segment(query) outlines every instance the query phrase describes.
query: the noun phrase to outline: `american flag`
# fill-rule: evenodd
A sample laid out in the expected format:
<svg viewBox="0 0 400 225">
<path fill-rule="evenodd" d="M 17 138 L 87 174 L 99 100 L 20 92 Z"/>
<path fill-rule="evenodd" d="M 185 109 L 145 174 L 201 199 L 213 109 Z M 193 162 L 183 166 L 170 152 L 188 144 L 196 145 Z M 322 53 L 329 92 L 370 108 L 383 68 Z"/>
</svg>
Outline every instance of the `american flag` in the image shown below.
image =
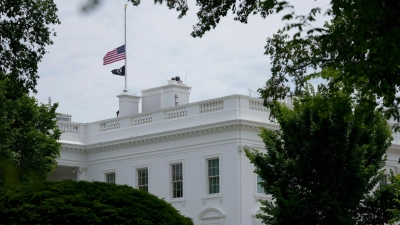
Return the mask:
<svg viewBox="0 0 400 225">
<path fill-rule="evenodd" d="M 107 53 L 103 58 L 103 65 L 105 65 L 113 63 L 117 61 L 119 61 L 125 59 L 126 57 L 125 45 L 123 45 L 111 51 L 107 52 Z"/>
</svg>

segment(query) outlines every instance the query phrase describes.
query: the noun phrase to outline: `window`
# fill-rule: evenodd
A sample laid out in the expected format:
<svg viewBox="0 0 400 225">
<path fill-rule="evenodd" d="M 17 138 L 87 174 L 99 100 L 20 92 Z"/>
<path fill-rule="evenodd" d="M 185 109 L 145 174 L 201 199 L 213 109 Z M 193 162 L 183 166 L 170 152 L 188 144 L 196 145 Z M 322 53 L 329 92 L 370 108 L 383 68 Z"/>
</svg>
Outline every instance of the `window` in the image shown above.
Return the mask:
<svg viewBox="0 0 400 225">
<path fill-rule="evenodd" d="M 140 168 L 142 169 L 137 169 L 137 187 L 138 189 L 143 191 L 148 192 L 148 168 Z"/>
<path fill-rule="evenodd" d="M 171 172 L 172 178 L 171 176 L 172 192 L 172 198 L 179 198 L 183 197 L 183 178 L 182 163 L 178 163 L 180 164 L 172 164 L 171 167 Z"/>
<path fill-rule="evenodd" d="M 383 175 L 382 175 L 379 182 L 380 186 L 382 186 L 387 185 L 388 177 L 389 176 L 385 174 Z"/>
<path fill-rule="evenodd" d="M 219 180 L 219 158 L 215 158 L 217 159 L 211 159 L 207 160 L 208 166 L 208 193 L 211 194 L 215 194 L 220 193 Z"/>
<path fill-rule="evenodd" d="M 258 183 L 263 182 L 263 180 L 258 174 L 257 176 L 257 193 L 265 193 L 265 191 L 263 187 L 261 187 L 263 186 Z"/>
<path fill-rule="evenodd" d="M 105 179 L 106 183 L 111 183 L 115 184 L 115 173 L 106 173 L 105 175 Z"/>
</svg>

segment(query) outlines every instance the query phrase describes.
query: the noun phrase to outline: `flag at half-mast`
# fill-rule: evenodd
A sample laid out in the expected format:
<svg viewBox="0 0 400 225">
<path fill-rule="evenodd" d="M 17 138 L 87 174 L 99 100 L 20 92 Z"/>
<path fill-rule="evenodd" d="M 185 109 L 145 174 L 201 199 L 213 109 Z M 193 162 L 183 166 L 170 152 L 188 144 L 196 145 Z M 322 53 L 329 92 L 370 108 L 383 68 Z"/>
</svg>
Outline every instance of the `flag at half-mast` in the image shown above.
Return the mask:
<svg viewBox="0 0 400 225">
<path fill-rule="evenodd" d="M 125 76 L 125 66 L 123 66 L 119 69 L 115 69 L 111 71 L 112 73 L 112 74 L 121 76 Z"/>
<path fill-rule="evenodd" d="M 119 47 L 108 52 L 107 53 L 103 58 L 103 65 L 111 64 L 112 63 L 125 59 L 126 57 L 125 45 L 123 45 Z"/>
</svg>

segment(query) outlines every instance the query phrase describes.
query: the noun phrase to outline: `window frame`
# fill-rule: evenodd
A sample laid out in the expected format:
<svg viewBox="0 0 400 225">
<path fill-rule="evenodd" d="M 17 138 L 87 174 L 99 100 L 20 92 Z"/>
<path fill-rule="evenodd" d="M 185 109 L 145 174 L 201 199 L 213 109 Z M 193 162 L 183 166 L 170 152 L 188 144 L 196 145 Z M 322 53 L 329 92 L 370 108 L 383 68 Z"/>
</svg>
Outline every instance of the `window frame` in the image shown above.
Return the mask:
<svg viewBox="0 0 400 225">
<path fill-rule="evenodd" d="M 151 168 L 150 164 L 139 164 L 137 165 L 133 165 L 132 168 L 131 173 L 132 171 L 131 180 L 131 186 L 137 189 L 139 189 L 138 174 L 138 170 L 147 168 L 148 172 L 148 181 L 148 193 L 151 193 L 151 186 L 152 188 L 151 181 Z"/>
<path fill-rule="evenodd" d="M 101 180 L 106 183 L 111 183 L 106 179 L 108 179 L 108 175 L 113 174 L 114 174 L 114 184 L 117 184 L 117 178 L 118 172 L 117 174 L 117 169 L 110 169 L 108 170 L 103 170 L 101 175 L 102 177 L 102 179 Z"/>
<path fill-rule="evenodd" d="M 272 197 L 271 195 L 267 195 L 265 192 L 261 193 L 258 192 L 258 177 L 259 177 L 257 173 L 253 173 L 254 175 L 254 198 L 256 202 L 259 202 L 261 200 L 265 200 L 272 201 Z M 260 179 L 262 179 L 261 176 Z"/>
<path fill-rule="evenodd" d="M 265 195 L 265 191 L 264 187 L 262 187 L 259 183 L 259 182 L 263 182 L 263 180 L 257 173 L 256 175 L 256 179 L 255 177 L 256 183 L 256 189 L 255 187 L 256 194 L 261 195 Z M 261 192 L 258 190 L 260 189 L 264 190 Z"/>
<path fill-rule="evenodd" d="M 109 172 L 111 173 L 106 173 L 105 176 L 105 181 L 106 183 L 110 183 L 115 184 L 116 182 L 116 174 L 113 172 Z M 113 175 L 112 178 L 113 178 L 112 180 L 110 179 L 111 175 Z"/>
<path fill-rule="evenodd" d="M 135 176 L 136 183 L 136 187 L 137 189 L 142 191 L 149 192 L 149 168 L 147 167 L 139 167 L 135 169 L 136 177 Z M 141 184 L 140 180 L 144 178 L 142 178 L 140 176 L 140 171 L 144 171 L 145 170 L 146 172 L 146 176 L 144 177 L 145 181 L 146 181 L 145 184 Z M 146 190 L 141 189 L 143 188 L 144 186 Z"/>
<path fill-rule="evenodd" d="M 379 186 L 385 186 L 389 184 L 389 174 L 383 174 L 379 179 Z"/>
<path fill-rule="evenodd" d="M 224 180 L 223 172 L 224 174 L 223 165 L 223 157 L 222 153 L 216 153 L 218 154 L 203 155 L 203 163 L 202 161 L 203 167 L 203 188 L 202 190 L 203 194 L 202 199 L 202 203 L 205 204 L 207 200 L 215 199 L 213 200 L 218 199 L 219 202 L 222 202 L 223 198 L 223 178 Z M 219 158 L 219 193 L 211 194 L 209 194 L 208 187 L 208 160 L 211 159 L 217 159 L 215 158 Z"/>
<path fill-rule="evenodd" d="M 174 159 L 166 161 L 165 163 L 164 172 L 165 170 L 163 181 L 164 179 L 165 184 L 166 186 L 162 185 L 167 189 L 166 201 L 170 203 L 174 203 L 181 202 L 184 206 L 186 202 L 186 181 L 185 177 L 186 177 L 185 169 L 186 167 L 185 160 L 181 158 L 182 159 L 177 158 L 179 159 Z M 182 193 L 183 197 L 177 198 L 173 198 L 172 183 L 172 165 L 176 164 L 180 164 L 181 163 L 182 165 L 182 186 L 183 190 Z"/>
<path fill-rule="evenodd" d="M 179 161 L 177 162 L 171 163 L 169 164 L 170 170 L 169 177 L 170 189 L 170 193 L 171 199 L 175 200 L 178 199 L 182 199 L 184 196 L 184 189 L 185 191 L 184 184 L 184 166 L 183 162 Z M 178 174 L 178 179 L 179 177 L 182 179 L 179 179 L 175 180 L 176 176 L 174 176 L 174 170 L 175 166 L 177 166 L 180 165 L 180 173 L 180 177 Z M 181 195 L 178 198 L 177 196 L 179 195 L 174 195 L 178 193 L 178 192 L 175 193 L 174 185 L 176 182 L 176 184 L 180 183 L 180 190 Z M 178 190 L 179 190 L 179 189 L 175 189 Z"/>
<path fill-rule="evenodd" d="M 220 195 L 221 193 L 221 181 L 220 176 L 221 178 L 220 167 L 220 157 L 218 156 L 219 157 L 214 157 L 206 158 L 206 191 L 207 195 Z M 211 175 L 210 177 L 210 162 L 216 160 L 217 163 L 218 161 L 218 175 Z M 218 192 L 213 192 L 211 193 L 212 188 L 210 186 L 210 180 L 214 178 L 218 178 Z"/>
</svg>

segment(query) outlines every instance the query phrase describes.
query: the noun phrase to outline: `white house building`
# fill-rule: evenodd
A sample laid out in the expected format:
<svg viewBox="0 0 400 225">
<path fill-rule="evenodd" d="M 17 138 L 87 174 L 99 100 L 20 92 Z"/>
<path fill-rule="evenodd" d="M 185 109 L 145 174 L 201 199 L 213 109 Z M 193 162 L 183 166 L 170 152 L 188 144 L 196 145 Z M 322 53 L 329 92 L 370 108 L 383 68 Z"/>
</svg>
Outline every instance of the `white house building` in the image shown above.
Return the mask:
<svg viewBox="0 0 400 225">
<path fill-rule="evenodd" d="M 254 168 L 244 153 L 243 146 L 249 146 L 260 150 L 264 149 L 264 144 L 258 136 L 260 126 L 270 129 L 278 129 L 278 126 L 269 120 L 269 112 L 263 105 L 262 99 L 239 95 L 233 95 L 189 104 L 189 98 L 191 87 L 184 84 L 178 79 L 173 79 L 166 85 L 144 90 L 141 97 L 124 92 L 119 95 L 119 117 L 90 123 L 74 123 L 65 119 L 57 122 L 63 133 L 60 142 L 62 142 L 61 154 L 56 171 L 51 180 L 79 180 L 112 182 L 129 185 L 136 188 L 147 191 L 170 203 L 183 214 L 193 219 L 195 224 L 241 225 L 262 224 L 254 216 L 259 213 L 260 204 L 257 199 L 269 199 L 257 184 L 259 179 L 253 172 Z M 396 135 L 392 146 L 388 151 L 387 168 L 399 172 L 398 161 L 400 154 L 399 139 Z M 140 98 L 143 112 L 139 113 Z"/>
</svg>

